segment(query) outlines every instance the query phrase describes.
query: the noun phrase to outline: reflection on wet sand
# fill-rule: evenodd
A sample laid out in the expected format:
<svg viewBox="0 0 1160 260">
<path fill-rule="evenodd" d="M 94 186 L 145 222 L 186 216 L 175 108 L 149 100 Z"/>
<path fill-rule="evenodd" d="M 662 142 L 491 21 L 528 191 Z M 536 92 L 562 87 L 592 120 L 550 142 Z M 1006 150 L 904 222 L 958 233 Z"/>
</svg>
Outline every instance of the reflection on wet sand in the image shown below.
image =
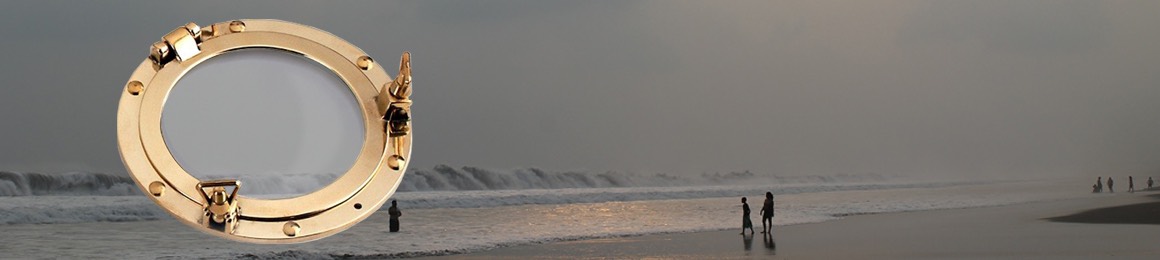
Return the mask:
<svg viewBox="0 0 1160 260">
<path fill-rule="evenodd" d="M 767 233 L 762 235 L 764 235 L 764 240 L 765 246 L 768 250 L 768 254 L 772 255 L 776 255 L 776 244 L 772 236 L 772 234 Z"/>
<path fill-rule="evenodd" d="M 753 234 L 744 234 L 743 232 L 743 242 L 745 251 L 751 251 L 753 242 Z"/>
<path fill-rule="evenodd" d="M 776 243 L 771 234 L 763 234 L 763 239 L 764 245 L 767 250 L 767 255 L 776 255 Z M 743 245 L 747 255 L 752 251 L 753 242 L 754 238 L 754 234 L 742 234 L 743 240 Z"/>
</svg>

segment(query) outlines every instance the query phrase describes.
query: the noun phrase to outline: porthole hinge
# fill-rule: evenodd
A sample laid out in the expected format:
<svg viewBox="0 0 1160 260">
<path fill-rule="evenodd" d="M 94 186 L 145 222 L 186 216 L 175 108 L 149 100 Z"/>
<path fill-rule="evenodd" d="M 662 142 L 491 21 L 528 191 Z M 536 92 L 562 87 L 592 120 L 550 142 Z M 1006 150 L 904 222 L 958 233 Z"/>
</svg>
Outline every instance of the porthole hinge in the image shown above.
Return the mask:
<svg viewBox="0 0 1160 260">
<path fill-rule="evenodd" d="M 168 63 L 174 60 L 185 60 L 200 52 L 200 48 L 198 45 L 201 41 L 202 32 L 200 26 L 191 22 L 170 32 L 163 37 L 161 41 L 156 42 L 151 46 L 149 58 L 159 67 L 163 67 Z"/>
<path fill-rule="evenodd" d="M 232 21 L 227 23 L 218 23 L 203 28 L 192 22 L 177 28 L 164 36 L 161 41 L 156 42 L 151 46 L 149 58 L 154 64 L 156 69 L 160 69 L 170 62 L 175 61 L 183 61 L 201 52 L 199 44 L 205 41 L 224 34 L 241 32 L 245 30 L 245 24 L 240 21 Z"/>
</svg>

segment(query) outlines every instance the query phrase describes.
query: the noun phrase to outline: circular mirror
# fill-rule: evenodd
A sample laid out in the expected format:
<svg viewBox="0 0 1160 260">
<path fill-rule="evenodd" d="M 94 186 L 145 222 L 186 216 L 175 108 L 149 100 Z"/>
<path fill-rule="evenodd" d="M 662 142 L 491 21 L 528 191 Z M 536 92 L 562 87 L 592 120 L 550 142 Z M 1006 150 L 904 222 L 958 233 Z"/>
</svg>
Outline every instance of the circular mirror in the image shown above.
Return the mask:
<svg viewBox="0 0 1160 260">
<path fill-rule="evenodd" d="M 348 85 L 327 67 L 300 54 L 269 48 L 249 48 L 231 51 L 206 60 L 181 77 L 164 103 L 161 120 L 161 128 L 166 144 L 181 168 L 202 181 L 214 179 L 240 179 L 244 184 L 247 196 L 271 198 L 288 198 L 310 193 L 325 186 L 350 169 L 358 156 L 365 133 L 359 106 Z"/>
</svg>

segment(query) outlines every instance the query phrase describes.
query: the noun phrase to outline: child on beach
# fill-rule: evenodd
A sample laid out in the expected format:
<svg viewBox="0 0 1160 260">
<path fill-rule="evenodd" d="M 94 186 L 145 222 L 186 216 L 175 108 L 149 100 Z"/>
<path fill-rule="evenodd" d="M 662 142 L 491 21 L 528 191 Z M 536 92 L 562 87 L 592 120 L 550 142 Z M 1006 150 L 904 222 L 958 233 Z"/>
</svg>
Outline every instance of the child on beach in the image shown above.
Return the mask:
<svg viewBox="0 0 1160 260">
<path fill-rule="evenodd" d="M 752 235 L 754 233 L 753 226 L 750 217 L 751 210 L 747 203 L 747 198 L 743 197 L 741 200 L 743 205 L 742 204 L 743 214 L 743 223 L 742 232 L 739 234 L 745 235 L 745 230 L 747 227 Z"/>
</svg>

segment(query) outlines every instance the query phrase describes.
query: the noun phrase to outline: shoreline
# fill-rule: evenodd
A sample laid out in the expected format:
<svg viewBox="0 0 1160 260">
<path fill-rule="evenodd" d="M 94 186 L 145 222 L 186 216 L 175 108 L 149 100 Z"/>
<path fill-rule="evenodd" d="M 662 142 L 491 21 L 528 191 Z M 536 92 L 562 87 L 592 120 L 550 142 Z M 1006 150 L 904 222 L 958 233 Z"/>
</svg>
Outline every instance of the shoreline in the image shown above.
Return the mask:
<svg viewBox="0 0 1160 260">
<path fill-rule="evenodd" d="M 774 227 L 772 237 L 767 238 L 758 233 L 752 236 L 738 234 L 740 229 L 589 239 L 514 246 L 464 254 L 427 257 L 422 259 L 626 258 L 659 258 L 682 259 L 723 258 L 857 258 L 921 259 L 932 258 L 1040 258 L 1047 259 L 1104 257 L 1108 256 L 1153 259 L 1160 256 L 1160 248 L 1145 237 L 1160 236 L 1160 221 L 1149 223 L 1143 220 L 1160 219 L 1160 193 L 1153 191 L 1101 195 L 1097 197 L 986 207 L 852 215 L 831 221 Z M 1138 216 L 1157 212 L 1154 218 Z"/>
</svg>

